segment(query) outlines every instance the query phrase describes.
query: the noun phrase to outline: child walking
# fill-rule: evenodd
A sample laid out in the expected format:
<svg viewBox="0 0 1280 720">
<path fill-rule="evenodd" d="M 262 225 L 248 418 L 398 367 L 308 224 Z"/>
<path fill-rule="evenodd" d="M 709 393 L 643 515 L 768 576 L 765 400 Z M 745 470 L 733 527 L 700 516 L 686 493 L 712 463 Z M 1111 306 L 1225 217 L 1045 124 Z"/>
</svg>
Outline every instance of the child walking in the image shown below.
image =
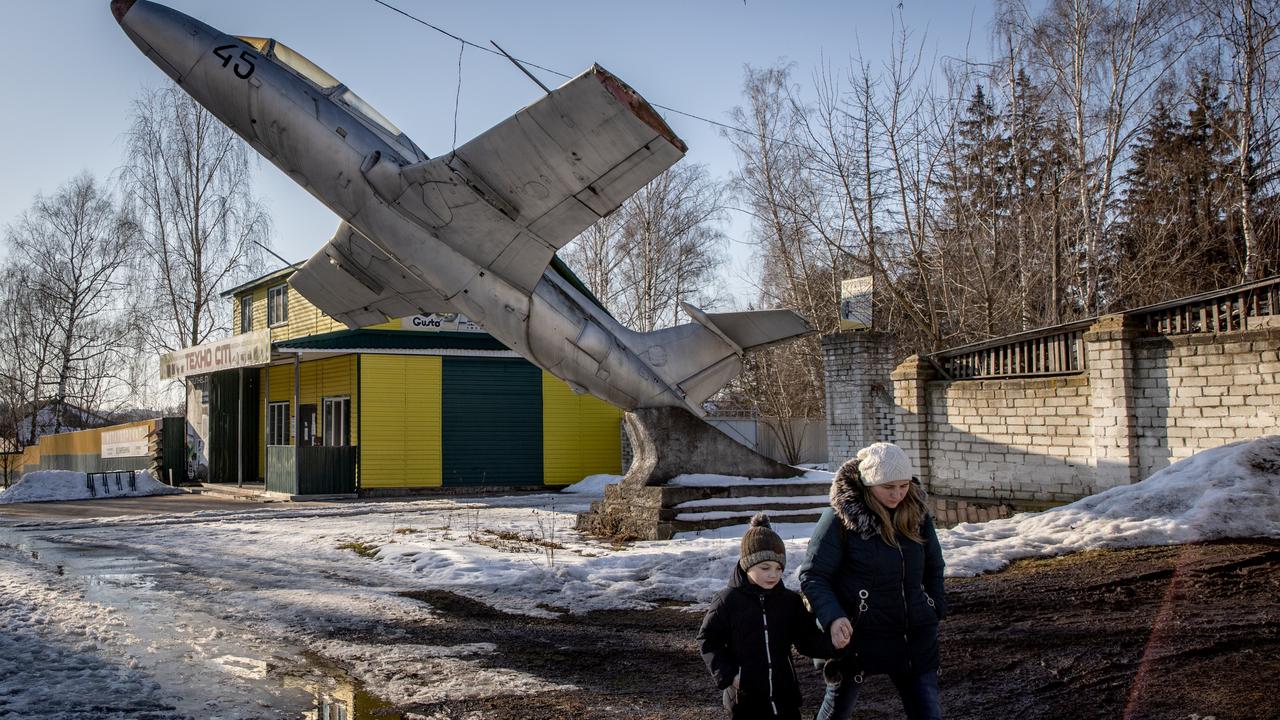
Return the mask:
<svg viewBox="0 0 1280 720">
<path fill-rule="evenodd" d="M 764 513 L 756 513 L 741 541 L 740 560 L 735 565 L 727 587 L 715 596 L 697 635 L 702 656 L 734 720 L 765 718 L 799 719 L 802 694 L 791 660 L 791 647 L 810 657 L 830 657 L 835 650 L 805 606 L 801 596 L 783 585 L 782 576 L 786 561 L 786 547 Z"/>
</svg>

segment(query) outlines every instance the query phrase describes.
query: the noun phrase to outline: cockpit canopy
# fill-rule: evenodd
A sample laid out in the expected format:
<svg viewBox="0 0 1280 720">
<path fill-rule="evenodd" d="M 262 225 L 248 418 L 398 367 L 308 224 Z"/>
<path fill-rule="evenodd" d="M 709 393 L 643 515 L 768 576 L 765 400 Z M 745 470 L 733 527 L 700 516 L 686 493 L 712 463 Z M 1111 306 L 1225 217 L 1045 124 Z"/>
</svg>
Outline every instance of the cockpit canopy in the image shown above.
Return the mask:
<svg viewBox="0 0 1280 720">
<path fill-rule="evenodd" d="M 301 77 L 315 85 L 324 93 L 346 105 L 387 133 L 400 144 L 408 148 L 421 157 L 426 157 L 394 124 L 369 104 L 331 75 L 301 54 L 276 40 L 269 38 L 246 36 L 237 36 L 260 53 L 275 60 L 278 64 L 291 70 Z"/>
</svg>

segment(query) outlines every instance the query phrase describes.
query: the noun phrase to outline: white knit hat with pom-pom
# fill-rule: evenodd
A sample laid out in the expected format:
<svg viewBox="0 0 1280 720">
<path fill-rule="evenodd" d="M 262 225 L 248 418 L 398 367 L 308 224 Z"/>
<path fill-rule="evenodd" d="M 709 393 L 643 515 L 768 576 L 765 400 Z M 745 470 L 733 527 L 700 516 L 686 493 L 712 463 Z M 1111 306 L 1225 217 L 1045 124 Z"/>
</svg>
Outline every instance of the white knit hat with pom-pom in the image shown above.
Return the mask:
<svg viewBox="0 0 1280 720">
<path fill-rule="evenodd" d="M 858 468 L 863 484 L 868 487 L 892 482 L 912 479 L 914 471 L 911 461 L 902 449 L 892 443 L 877 442 L 857 452 Z"/>
</svg>

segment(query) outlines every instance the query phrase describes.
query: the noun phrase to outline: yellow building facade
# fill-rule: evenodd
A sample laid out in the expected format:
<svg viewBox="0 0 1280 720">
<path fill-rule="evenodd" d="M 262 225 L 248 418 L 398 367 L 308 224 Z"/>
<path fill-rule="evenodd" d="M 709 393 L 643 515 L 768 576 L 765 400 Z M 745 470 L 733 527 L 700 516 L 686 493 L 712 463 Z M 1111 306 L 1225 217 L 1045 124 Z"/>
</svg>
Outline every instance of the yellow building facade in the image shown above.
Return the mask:
<svg viewBox="0 0 1280 720">
<path fill-rule="evenodd" d="M 209 366 L 194 362 L 174 372 L 188 380 L 189 420 L 199 436 L 197 456 L 205 461 L 208 482 L 265 482 L 267 489 L 294 495 L 391 494 L 437 487 L 564 486 L 593 473 L 621 473 L 621 410 L 591 396 L 574 394 L 564 382 L 534 366 L 461 317 L 444 315 L 416 316 L 353 331 L 325 315 L 287 286 L 292 267 L 254 280 L 224 294 L 235 306 L 235 334 L 203 354 L 216 360 Z M 271 348 L 255 354 L 218 348 L 254 340 Z M 218 369 L 217 362 L 229 357 L 253 357 L 232 368 Z M 183 351 L 192 358 L 202 356 L 199 347 Z"/>
</svg>

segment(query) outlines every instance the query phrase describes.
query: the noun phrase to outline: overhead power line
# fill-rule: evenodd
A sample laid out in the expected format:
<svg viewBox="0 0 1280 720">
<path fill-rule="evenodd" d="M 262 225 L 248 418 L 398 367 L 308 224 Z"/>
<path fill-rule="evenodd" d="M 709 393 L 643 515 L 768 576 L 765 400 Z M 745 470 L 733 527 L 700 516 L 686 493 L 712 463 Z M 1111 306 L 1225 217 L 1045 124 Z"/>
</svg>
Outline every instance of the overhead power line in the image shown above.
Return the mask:
<svg viewBox="0 0 1280 720">
<path fill-rule="evenodd" d="M 462 44 L 490 54 L 516 61 L 521 64 L 538 69 L 565 79 L 572 79 L 571 75 L 547 67 L 522 58 L 516 58 L 494 49 L 468 40 L 382 0 L 372 0 L 376 3 L 400 15 Z M 749 135 L 756 135 L 752 131 L 657 103 L 650 103 L 654 107 L 724 129 Z M 792 145 L 797 145 L 790 141 L 769 137 L 776 142 Z"/>
<path fill-rule="evenodd" d="M 449 32 L 440 27 L 398 8 L 382 0 L 372 0 L 376 3 L 401 15 L 465 45 L 501 57 L 505 57 L 496 50 L 471 41 Z M 523 59 L 519 59 L 521 63 L 570 80 L 572 76 Z"/>
</svg>

